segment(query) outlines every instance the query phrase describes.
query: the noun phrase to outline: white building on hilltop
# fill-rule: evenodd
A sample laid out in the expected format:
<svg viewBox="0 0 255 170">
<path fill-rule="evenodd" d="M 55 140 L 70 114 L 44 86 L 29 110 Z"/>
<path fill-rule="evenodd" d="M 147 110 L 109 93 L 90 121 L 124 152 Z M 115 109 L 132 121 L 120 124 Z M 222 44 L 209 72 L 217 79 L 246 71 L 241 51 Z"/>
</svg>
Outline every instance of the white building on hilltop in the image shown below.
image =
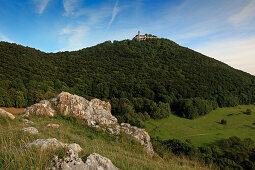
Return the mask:
<svg viewBox="0 0 255 170">
<path fill-rule="evenodd" d="M 149 34 L 150 35 L 144 34 L 146 35 L 140 35 L 140 31 L 138 31 L 138 35 L 137 35 L 133 38 L 139 41 L 143 41 L 149 39 L 158 39 L 159 37 Z"/>
</svg>

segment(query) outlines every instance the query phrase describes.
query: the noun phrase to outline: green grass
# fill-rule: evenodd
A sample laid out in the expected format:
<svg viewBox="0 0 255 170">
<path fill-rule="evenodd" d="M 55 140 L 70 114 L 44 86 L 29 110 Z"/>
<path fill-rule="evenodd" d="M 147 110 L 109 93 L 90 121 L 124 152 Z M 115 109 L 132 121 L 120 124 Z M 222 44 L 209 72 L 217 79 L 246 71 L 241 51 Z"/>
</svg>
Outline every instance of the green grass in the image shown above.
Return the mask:
<svg viewBox="0 0 255 170">
<path fill-rule="evenodd" d="M 25 125 L 18 116 L 16 120 L 10 120 L 6 118 L 0 117 L 0 169 L 46 169 L 50 167 L 51 161 L 53 155 L 62 155 L 64 151 L 63 150 L 55 150 L 43 151 L 38 148 L 34 148 L 29 150 L 20 150 L 21 147 L 27 143 L 39 139 L 55 138 L 65 143 L 77 143 L 84 149 L 79 155 L 84 161 L 88 155 L 94 152 L 98 153 L 110 159 L 113 163 L 115 165 L 121 169 L 197 169 L 207 169 L 198 162 L 188 160 L 174 157 L 168 161 L 163 160 L 157 156 L 153 157 L 148 156 L 141 145 L 139 143 L 124 135 L 118 136 L 112 136 L 100 131 L 94 130 L 84 125 L 80 122 L 70 117 L 54 117 L 52 118 L 43 116 L 31 117 L 28 119 L 34 122 L 34 125 Z M 31 135 L 25 132 L 21 131 L 22 127 L 34 126 L 40 131 L 40 135 Z M 60 129 L 52 129 L 45 126 L 49 123 L 55 123 L 60 124 Z"/>
<path fill-rule="evenodd" d="M 158 137 L 161 139 L 167 139 L 174 138 L 182 140 L 190 139 L 194 145 L 199 146 L 215 142 L 220 139 L 227 138 L 233 136 L 237 136 L 243 139 L 248 138 L 255 140 L 255 105 L 243 105 L 239 106 L 226 108 L 219 108 L 206 115 L 193 120 L 178 117 L 172 114 L 168 118 L 160 120 L 151 120 L 146 122 L 145 125 L 146 129 L 152 137 Z M 252 110 L 251 115 L 244 114 L 248 108 Z M 227 124 L 225 125 L 220 124 L 220 121 L 223 119 L 227 120 Z"/>
</svg>

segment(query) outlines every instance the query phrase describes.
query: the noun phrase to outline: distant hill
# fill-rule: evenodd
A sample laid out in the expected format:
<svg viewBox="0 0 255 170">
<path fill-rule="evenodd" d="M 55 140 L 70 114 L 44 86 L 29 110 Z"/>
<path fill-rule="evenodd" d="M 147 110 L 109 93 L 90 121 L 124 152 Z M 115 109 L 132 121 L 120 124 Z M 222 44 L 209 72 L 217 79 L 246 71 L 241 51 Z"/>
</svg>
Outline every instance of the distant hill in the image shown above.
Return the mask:
<svg viewBox="0 0 255 170">
<path fill-rule="evenodd" d="M 165 39 L 153 39 L 139 42 L 134 40 L 114 41 L 113 43 L 108 41 L 89 48 L 71 52 L 45 53 L 35 49 L 5 42 L 0 42 L 0 106 L 9 106 L 22 107 L 30 105 L 43 99 L 50 98 L 62 91 L 66 91 L 89 98 L 94 97 L 110 101 L 112 105 L 112 112 L 119 120 L 139 125 L 142 121 L 150 118 L 163 118 L 169 115 L 170 109 L 176 111 L 181 117 L 193 118 L 205 114 L 218 106 L 234 106 L 238 104 L 247 104 L 255 102 L 255 77 L 249 74 L 231 67 L 221 62 L 189 49 L 178 45 L 172 41 Z M 181 112 L 190 112 L 190 115 L 185 115 Z M 200 113 L 202 106 L 205 110 Z"/>
</svg>

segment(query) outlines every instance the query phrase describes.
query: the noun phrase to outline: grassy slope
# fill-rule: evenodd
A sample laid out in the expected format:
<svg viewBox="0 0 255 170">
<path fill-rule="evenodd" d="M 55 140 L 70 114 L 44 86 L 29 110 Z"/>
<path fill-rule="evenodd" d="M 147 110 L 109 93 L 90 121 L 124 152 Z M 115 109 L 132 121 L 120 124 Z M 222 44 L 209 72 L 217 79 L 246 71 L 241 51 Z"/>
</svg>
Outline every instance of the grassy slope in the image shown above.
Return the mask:
<svg viewBox="0 0 255 170">
<path fill-rule="evenodd" d="M 255 140 L 255 132 L 254 134 L 255 125 L 252 124 L 255 123 L 255 105 L 243 105 L 241 106 L 225 108 L 219 108 L 204 116 L 193 120 L 186 119 L 178 117 L 174 115 L 170 115 L 168 118 L 160 120 L 151 120 L 146 123 L 146 129 L 153 138 L 157 136 L 162 139 L 167 139 L 174 138 L 182 140 L 189 139 L 191 140 L 193 144 L 199 146 L 207 143 L 211 143 L 223 138 L 227 138 L 231 136 L 237 136 L 241 138 L 250 138 Z M 249 115 L 244 114 L 247 108 L 252 109 L 253 113 Z M 222 118 L 223 119 L 227 120 L 227 124 L 223 125 L 219 124 Z M 232 113 L 234 115 L 228 115 Z"/>
<path fill-rule="evenodd" d="M 122 169 L 194 169 L 203 169 L 199 163 L 189 161 L 184 159 L 174 158 L 168 162 L 164 161 L 157 157 L 151 158 L 145 153 L 141 145 L 131 139 L 124 136 L 118 137 L 111 136 L 102 132 L 98 132 L 91 129 L 74 120 L 68 120 L 62 117 L 56 117 L 52 118 L 46 117 L 32 117 L 29 119 L 36 123 L 32 126 L 37 128 L 41 133 L 38 135 L 30 135 L 20 130 L 24 127 L 28 127 L 30 125 L 26 125 L 18 118 L 14 121 L 1 117 L 0 118 L 0 169 L 17 169 L 15 168 L 24 169 L 45 169 L 50 166 L 50 161 L 55 152 L 55 151 L 48 152 L 43 152 L 38 149 L 19 152 L 17 150 L 26 143 L 31 142 L 37 139 L 55 138 L 66 143 L 72 143 L 74 142 L 80 144 L 84 150 L 79 155 L 82 159 L 86 160 L 86 156 L 94 152 L 96 152 L 110 159 L 118 167 Z M 47 123 L 59 123 L 61 128 L 57 129 L 46 128 Z"/>
</svg>

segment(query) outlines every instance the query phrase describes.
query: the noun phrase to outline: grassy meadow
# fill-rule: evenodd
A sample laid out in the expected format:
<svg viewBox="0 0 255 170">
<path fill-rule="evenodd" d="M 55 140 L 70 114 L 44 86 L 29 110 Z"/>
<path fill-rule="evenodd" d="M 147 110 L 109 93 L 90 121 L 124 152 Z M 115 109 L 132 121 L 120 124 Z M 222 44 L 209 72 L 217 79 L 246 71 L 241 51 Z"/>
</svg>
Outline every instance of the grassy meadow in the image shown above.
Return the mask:
<svg viewBox="0 0 255 170">
<path fill-rule="evenodd" d="M 78 143 L 84 150 L 78 155 L 85 161 L 88 155 L 94 152 L 98 153 L 110 159 L 113 163 L 115 165 L 121 169 L 197 169 L 208 169 L 204 166 L 201 163 L 184 159 L 173 157 L 171 160 L 165 161 L 156 156 L 152 158 L 146 154 L 142 147 L 139 143 L 124 135 L 118 136 L 112 136 L 100 131 L 94 130 L 82 124 L 82 123 L 71 117 L 67 117 L 57 116 L 52 118 L 43 116 L 31 117 L 28 119 L 34 122 L 33 126 L 24 124 L 19 115 L 16 115 L 16 119 L 12 120 L 0 116 L 0 169 L 48 169 L 51 165 L 51 159 L 54 154 L 62 154 L 66 152 L 62 150 L 56 150 L 42 151 L 38 148 L 34 148 L 29 150 L 20 150 L 21 147 L 27 143 L 39 139 L 55 138 L 65 143 Z M 36 135 L 31 135 L 21 130 L 24 127 L 28 127 L 31 126 L 35 127 L 39 130 L 40 134 Z M 46 127 L 48 123 L 56 123 L 60 125 L 60 129 L 54 129 Z"/>
<path fill-rule="evenodd" d="M 167 139 L 174 138 L 182 140 L 190 139 L 193 145 L 199 146 L 210 143 L 212 143 L 220 139 L 229 137 L 234 136 L 240 137 L 241 139 L 248 138 L 255 140 L 255 105 L 240 105 L 240 106 L 224 108 L 219 108 L 213 111 L 206 115 L 193 120 L 178 117 L 172 114 L 167 118 L 159 120 L 153 120 L 147 121 L 145 125 L 146 129 L 152 137 L 158 137 L 161 139 Z M 227 121 L 226 125 L 220 124 L 221 119 L 225 119 Z M 252 111 L 251 115 L 245 114 L 247 109 L 251 109 Z"/>
</svg>

